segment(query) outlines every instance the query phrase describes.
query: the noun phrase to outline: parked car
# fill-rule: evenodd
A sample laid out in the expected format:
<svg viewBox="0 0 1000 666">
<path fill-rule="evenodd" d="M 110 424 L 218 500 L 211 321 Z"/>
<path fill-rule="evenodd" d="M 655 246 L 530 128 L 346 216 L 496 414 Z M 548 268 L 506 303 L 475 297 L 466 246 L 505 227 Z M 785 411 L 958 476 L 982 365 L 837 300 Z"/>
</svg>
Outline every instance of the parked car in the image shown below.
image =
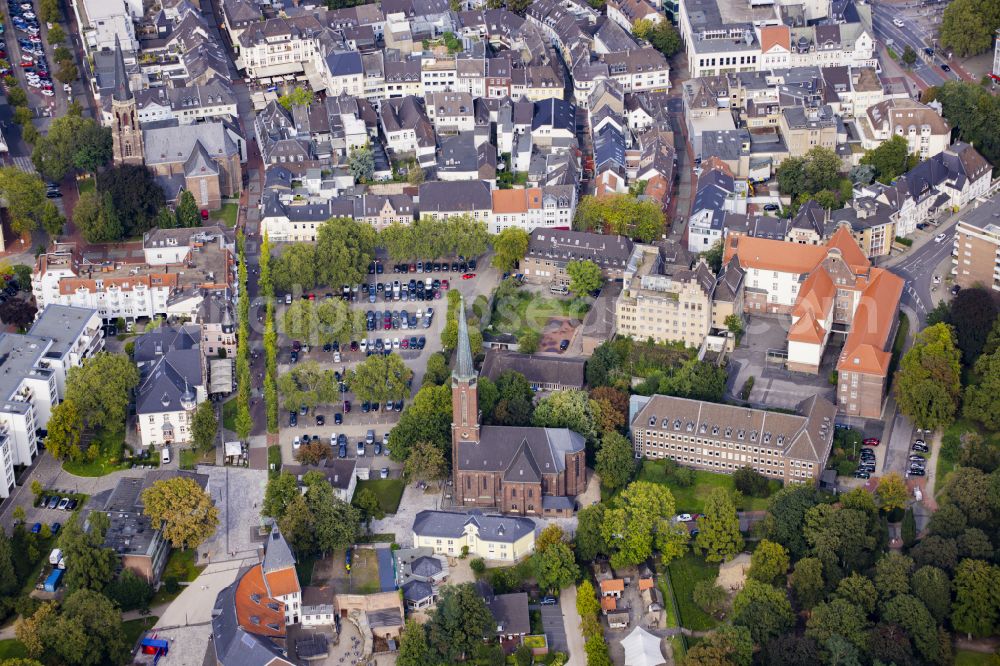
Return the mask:
<svg viewBox="0 0 1000 666">
<path fill-rule="evenodd" d="M 540 605 L 555 605 L 558 603 L 556 598 L 552 596 L 545 596 L 540 600 Z"/>
<path fill-rule="evenodd" d="M 37 522 L 32 525 L 31 531 L 34 535 L 40 533 L 42 525 L 38 522 Z"/>
<path fill-rule="evenodd" d="M 66 510 L 67 507 L 70 501 L 71 500 L 67 497 L 60 499 L 56 509 L 62 510 Z"/>
<path fill-rule="evenodd" d="M 880 443 L 880 439 L 876 438 L 867 438 L 863 440 L 863 445 L 868 446 L 877 447 Z"/>
</svg>

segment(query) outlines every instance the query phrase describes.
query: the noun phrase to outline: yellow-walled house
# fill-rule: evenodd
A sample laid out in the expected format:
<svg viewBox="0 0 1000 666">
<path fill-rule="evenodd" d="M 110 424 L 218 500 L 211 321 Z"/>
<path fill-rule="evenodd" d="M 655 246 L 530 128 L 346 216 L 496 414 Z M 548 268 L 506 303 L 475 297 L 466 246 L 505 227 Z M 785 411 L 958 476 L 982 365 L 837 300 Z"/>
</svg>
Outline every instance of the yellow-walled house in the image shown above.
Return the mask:
<svg viewBox="0 0 1000 666">
<path fill-rule="evenodd" d="M 433 549 L 435 553 L 450 556 L 461 556 L 463 547 L 467 545 L 469 554 L 491 560 L 516 561 L 533 553 L 535 546 L 535 522 L 527 518 L 496 515 L 484 515 L 478 512 L 465 513 L 425 510 L 416 515 L 413 526 L 414 548 L 428 547 Z"/>
</svg>

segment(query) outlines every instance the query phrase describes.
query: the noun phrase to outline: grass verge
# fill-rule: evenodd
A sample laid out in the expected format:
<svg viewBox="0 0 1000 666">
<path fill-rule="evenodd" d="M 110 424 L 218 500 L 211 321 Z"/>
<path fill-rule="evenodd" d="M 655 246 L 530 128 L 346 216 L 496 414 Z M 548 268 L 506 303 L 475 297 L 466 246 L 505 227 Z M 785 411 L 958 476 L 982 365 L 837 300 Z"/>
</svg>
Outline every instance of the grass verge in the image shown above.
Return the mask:
<svg viewBox="0 0 1000 666">
<path fill-rule="evenodd" d="M 689 553 L 683 557 L 672 561 L 668 566 L 668 572 L 679 610 L 681 626 L 695 631 L 712 629 L 719 624 L 717 620 L 704 612 L 693 602 L 693 588 L 699 582 L 705 580 L 715 581 L 718 574 L 718 565 L 708 563 L 698 556 Z"/>
<path fill-rule="evenodd" d="M 75 476 L 86 477 L 99 477 L 114 472 L 129 468 L 129 463 L 123 459 L 124 453 L 124 433 L 117 433 L 103 430 L 93 434 L 88 452 L 96 447 L 98 452 L 97 457 L 92 460 L 86 459 L 78 461 L 66 459 L 62 465 L 64 471 Z"/>
<path fill-rule="evenodd" d="M 123 633 L 127 644 L 131 649 L 145 632 L 153 627 L 159 618 L 153 615 L 142 618 L 122 622 Z"/>
<path fill-rule="evenodd" d="M 366 488 L 370 489 L 375 495 L 383 512 L 389 514 L 393 514 L 397 511 L 405 485 L 401 479 L 371 479 L 367 480 L 359 480 L 353 497 L 356 499 L 361 491 Z"/>
<path fill-rule="evenodd" d="M 675 498 L 677 512 L 700 513 L 704 512 L 704 504 L 714 488 L 722 488 L 731 493 L 736 491 L 732 475 L 714 473 L 706 471 L 694 471 L 694 483 L 687 486 L 680 485 L 673 479 L 667 476 L 665 461 L 655 460 L 644 460 L 639 476 L 640 480 L 648 481 L 667 486 Z M 769 498 L 763 498 L 744 496 L 742 502 L 741 510 L 763 510 L 767 508 Z M 771 481 L 772 493 L 780 487 L 780 482 Z"/>
<path fill-rule="evenodd" d="M 237 403 L 235 399 L 233 399 L 223 404 L 222 412 L 223 416 L 223 425 L 225 429 L 234 432 L 236 431 Z"/>
<path fill-rule="evenodd" d="M 1000 666 L 1000 656 L 994 654 L 977 652 L 966 650 L 957 650 L 954 662 L 955 666 Z"/>
<path fill-rule="evenodd" d="M 195 565 L 196 554 L 196 550 L 192 548 L 187 550 L 172 550 L 164 571 L 163 578 L 172 577 L 182 582 L 191 582 L 195 580 L 206 567 Z"/>
<path fill-rule="evenodd" d="M 210 218 L 214 221 L 222 221 L 227 227 L 232 228 L 236 225 L 239 207 L 238 203 L 224 203 L 220 209 L 210 213 Z"/>
<path fill-rule="evenodd" d="M 27 650 L 24 644 L 15 639 L 0 640 L 0 661 L 11 659 L 23 659 L 27 658 Z"/>
</svg>

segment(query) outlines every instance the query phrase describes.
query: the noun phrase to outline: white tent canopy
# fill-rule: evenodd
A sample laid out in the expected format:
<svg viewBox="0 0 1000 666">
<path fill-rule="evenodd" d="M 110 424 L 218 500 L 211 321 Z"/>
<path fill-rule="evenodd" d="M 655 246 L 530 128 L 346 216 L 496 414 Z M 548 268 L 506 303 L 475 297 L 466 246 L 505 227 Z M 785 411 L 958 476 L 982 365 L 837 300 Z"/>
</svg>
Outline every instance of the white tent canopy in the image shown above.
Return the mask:
<svg viewBox="0 0 1000 666">
<path fill-rule="evenodd" d="M 666 662 L 660 649 L 660 639 L 637 625 L 633 630 L 621 643 L 625 651 L 625 666 L 657 666 Z"/>
</svg>

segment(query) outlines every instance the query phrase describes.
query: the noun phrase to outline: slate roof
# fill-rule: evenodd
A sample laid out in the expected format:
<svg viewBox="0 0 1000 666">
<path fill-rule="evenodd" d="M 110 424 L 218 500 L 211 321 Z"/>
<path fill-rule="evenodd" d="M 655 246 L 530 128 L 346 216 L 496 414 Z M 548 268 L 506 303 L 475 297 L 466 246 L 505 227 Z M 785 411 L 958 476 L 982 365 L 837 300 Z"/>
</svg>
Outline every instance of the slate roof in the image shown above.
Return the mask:
<svg viewBox="0 0 1000 666">
<path fill-rule="evenodd" d="M 451 538 L 459 538 L 464 534 L 466 525 L 473 524 L 478 528 L 480 539 L 486 541 L 513 543 L 534 531 L 535 522 L 527 518 L 496 515 L 485 515 L 477 511 L 466 513 L 426 510 L 422 510 L 414 517 L 413 530 L 417 536 Z"/>
<path fill-rule="evenodd" d="M 492 210 L 492 198 L 489 187 L 483 180 L 450 182 L 440 181 L 425 182 L 419 186 L 419 211 L 423 214 L 429 212 L 468 212 Z"/>
<path fill-rule="evenodd" d="M 566 101 L 554 97 L 534 103 L 532 126 L 533 131 L 543 127 L 551 127 L 553 131 L 560 130 L 575 133 L 576 123 L 576 106 Z"/>
<path fill-rule="evenodd" d="M 330 75 L 334 77 L 360 75 L 363 73 L 362 59 L 360 54 L 356 51 L 331 53 L 327 55 L 326 60 Z"/>
<path fill-rule="evenodd" d="M 527 592 L 494 595 L 487 604 L 493 616 L 497 626 L 497 633 L 503 635 L 525 635 L 530 633 L 530 621 Z"/>
<path fill-rule="evenodd" d="M 199 143 L 210 159 L 215 160 L 228 158 L 239 154 L 239 149 L 232 139 L 224 123 L 217 121 L 207 121 L 202 123 L 181 126 L 175 123 L 164 124 L 148 129 L 143 129 L 144 152 L 147 165 L 182 163 L 188 161 Z"/>
<path fill-rule="evenodd" d="M 584 384 L 585 359 L 524 354 L 503 350 L 489 349 L 486 354 L 481 370 L 481 375 L 496 381 L 501 374 L 512 371 L 520 373 L 532 384 L 554 384 L 567 388 L 582 388 Z"/>
<path fill-rule="evenodd" d="M 481 430 L 481 442 L 459 442 L 457 448 L 458 463 L 461 470 L 480 471 L 508 471 L 518 460 L 522 449 L 542 474 L 553 474 L 565 471 L 565 454 L 582 451 L 585 447 L 584 437 L 566 428 L 513 427 L 509 426 L 484 426 Z"/>
<path fill-rule="evenodd" d="M 433 586 L 429 583 L 414 579 L 409 581 L 402 586 L 403 596 L 404 600 L 415 603 L 423 601 L 432 597 L 434 593 Z"/>
<path fill-rule="evenodd" d="M 292 662 L 284 658 L 280 649 L 273 641 L 266 637 L 252 634 L 240 627 L 237 618 L 235 600 L 236 589 L 245 571 L 235 582 L 221 591 L 217 597 L 212 615 L 212 642 L 217 662 L 229 666 L 292 666 Z"/>
<path fill-rule="evenodd" d="M 203 381 L 202 356 L 199 348 L 201 332 L 200 325 L 188 325 L 177 328 L 165 326 L 137 338 L 133 358 L 139 368 L 141 377 L 136 393 L 136 414 L 150 414 L 182 411 L 182 402 L 192 401 Z"/>
</svg>

